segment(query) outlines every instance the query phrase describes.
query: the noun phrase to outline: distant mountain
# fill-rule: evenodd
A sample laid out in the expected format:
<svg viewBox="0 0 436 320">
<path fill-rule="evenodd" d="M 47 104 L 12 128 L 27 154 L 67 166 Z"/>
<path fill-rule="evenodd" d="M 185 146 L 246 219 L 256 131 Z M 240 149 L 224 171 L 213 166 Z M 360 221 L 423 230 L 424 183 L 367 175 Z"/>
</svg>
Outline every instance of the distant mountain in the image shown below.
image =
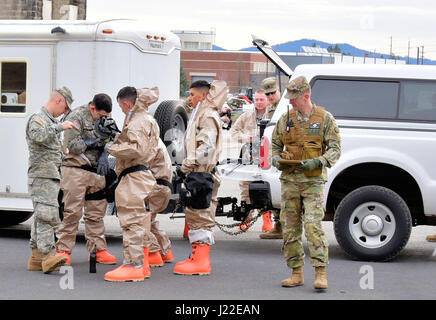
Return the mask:
<svg viewBox="0 0 436 320">
<path fill-rule="evenodd" d="M 312 39 L 300 39 L 302 40 L 291 41 L 284 43 L 271 46 L 277 52 L 302 52 L 301 47 L 305 46 L 312 47 L 314 43 L 318 46 L 322 48 L 335 47 L 337 43 L 329 43 Z M 349 44 L 345 43 L 340 43 L 342 44 L 337 44 L 343 54 L 360 57 L 367 55 L 374 58 L 374 53 L 369 51 L 357 48 Z M 389 58 L 390 53 L 376 53 L 376 58 Z M 240 49 L 240 51 L 257 51 L 257 47 L 252 47 Z M 424 64 L 436 65 L 436 61 L 424 59 Z M 416 64 L 418 59 L 410 57 L 410 64 Z M 399 59 L 407 61 L 407 57 L 399 57 Z"/>
</svg>

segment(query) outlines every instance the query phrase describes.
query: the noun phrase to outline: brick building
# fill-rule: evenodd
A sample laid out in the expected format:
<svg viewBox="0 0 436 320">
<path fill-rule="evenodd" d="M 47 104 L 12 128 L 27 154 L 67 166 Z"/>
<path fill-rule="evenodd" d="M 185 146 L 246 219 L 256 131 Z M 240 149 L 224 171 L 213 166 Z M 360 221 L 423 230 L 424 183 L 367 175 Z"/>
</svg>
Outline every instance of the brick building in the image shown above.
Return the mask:
<svg viewBox="0 0 436 320">
<path fill-rule="evenodd" d="M 58 20 L 86 20 L 86 0 L 0 0 L 0 19 L 32 19 L 39 20 L 44 19 L 51 20 L 49 19 Z"/>
<path fill-rule="evenodd" d="M 201 79 L 209 81 L 217 79 L 226 81 L 229 87 L 230 93 L 239 93 L 241 88 L 248 87 L 255 89 L 259 88 L 262 80 L 267 77 L 276 75 L 276 69 L 274 65 L 268 62 L 265 56 L 259 52 L 229 51 L 181 51 L 181 62 L 187 77 L 188 81 L 192 82 Z"/>
</svg>

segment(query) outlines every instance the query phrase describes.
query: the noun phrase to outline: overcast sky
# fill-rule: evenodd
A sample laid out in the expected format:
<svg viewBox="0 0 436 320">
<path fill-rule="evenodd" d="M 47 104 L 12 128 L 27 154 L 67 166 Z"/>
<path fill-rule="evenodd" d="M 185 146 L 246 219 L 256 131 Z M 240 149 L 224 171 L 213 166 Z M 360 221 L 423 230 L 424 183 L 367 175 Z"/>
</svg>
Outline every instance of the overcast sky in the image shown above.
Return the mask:
<svg viewBox="0 0 436 320">
<path fill-rule="evenodd" d="M 87 0 L 87 20 L 94 20 L 121 18 L 128 18 L 148 21 L 151 26 L 172 30 L 187 30 L 216 31 L 216 45 L 231 50 L 235 50 L 251 46 L 251 33 L 267 40 L 272 45 L 305 38 L 334 43 L 348 43 L 362 49 L 384 53 L 390 53 L 391 36 L 393 51 L 396 55 L 407 56 L 409 39 L 410 41 L 410 55 L 416 57 L 418 47 L 424 46 L 424 57 L 436 60 L 436 1 L 430 0 L 407 1 L 403 0 L 300 0 L 296 1 L 288 0 L 170 0 L 153 1 L 149 0 Z"/>
</svg>

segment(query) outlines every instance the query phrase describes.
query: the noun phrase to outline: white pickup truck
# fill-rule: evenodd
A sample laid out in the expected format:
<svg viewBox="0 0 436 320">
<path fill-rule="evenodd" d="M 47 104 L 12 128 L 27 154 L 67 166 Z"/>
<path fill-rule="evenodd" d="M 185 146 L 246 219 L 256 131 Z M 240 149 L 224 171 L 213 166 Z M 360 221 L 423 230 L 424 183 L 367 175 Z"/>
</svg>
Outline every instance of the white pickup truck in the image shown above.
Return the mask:
<svg viewBox="0 0 436 320">
<path fill-rule="evenodd" d="M 412 226 L 421 225 L 436 225 L 436 163 L 434 159 L 434 150 L 436 146 L 436 68 L 432 66 L 394 65 L 355 65 L 348 64 L 298 65 L 293 73 L 265 41 L 255 40 L 254 42 L 282 72 L 293 78 L 304 75 L 312 86 L 312 100 L 318 105 L 324 106 L 337 120 L 342 140 L 342 154 L 335 166 L 328 170 L 329 177 L 325 190 L 326 221 L 333 221 L 336 239 L 345 252 L 353 258 L 362 260 L 385 261 L 392 259 L 403 249 L 409 238 Z M 283 113 L 293 106 L 283 96 L 276 111 L 264 132 L 260 153 L 264 156 L 259 165 L 253 164 L 242 165 L 226 164 L 219 167 L 223 179 L 246 181 L 259 181 L 265 184 L 264 197 L 272 208 L 281 209 L 279 170 L 270 166 L 271 160 L 270 143 L 275 124 Z"/>
</svg>

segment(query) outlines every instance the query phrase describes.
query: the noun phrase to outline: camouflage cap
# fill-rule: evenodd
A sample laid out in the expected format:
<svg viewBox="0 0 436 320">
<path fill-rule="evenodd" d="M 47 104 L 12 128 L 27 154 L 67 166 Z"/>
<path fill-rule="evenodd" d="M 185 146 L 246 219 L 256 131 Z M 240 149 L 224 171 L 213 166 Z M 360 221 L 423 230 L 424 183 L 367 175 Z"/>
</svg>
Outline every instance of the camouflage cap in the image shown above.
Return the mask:
<svg viewBox="0 0 436 320">
<path fill-rule="evenodd" d="M 271 93 L 277 91 L 278 87 L 277 83 L 277 79 L 274 77 L 270 77 L 264 79 L 261 84 L 262 89 L 266 92 L 264 93 Z"/>
<path fill-rule="evenodd" d="M 294 79 L 286 85 L 287 91 L 285 97 L 287 99 L 294 99 L 298 97 L 309 90 L 310 90 L 310 86 L 307 80 L 304 76 L 300 76 Z"/>
<path fill-rule="evenodd" d="M 54 90 L 57 92 L 61 94 L 65 99 L 67 105 L 70 110 L 71 108 L 71 106 L 74 100 L 73 100 L 71 91 L 70 90 L 70 89 L 65 86 L 64 86 Z"/>
</svg>

